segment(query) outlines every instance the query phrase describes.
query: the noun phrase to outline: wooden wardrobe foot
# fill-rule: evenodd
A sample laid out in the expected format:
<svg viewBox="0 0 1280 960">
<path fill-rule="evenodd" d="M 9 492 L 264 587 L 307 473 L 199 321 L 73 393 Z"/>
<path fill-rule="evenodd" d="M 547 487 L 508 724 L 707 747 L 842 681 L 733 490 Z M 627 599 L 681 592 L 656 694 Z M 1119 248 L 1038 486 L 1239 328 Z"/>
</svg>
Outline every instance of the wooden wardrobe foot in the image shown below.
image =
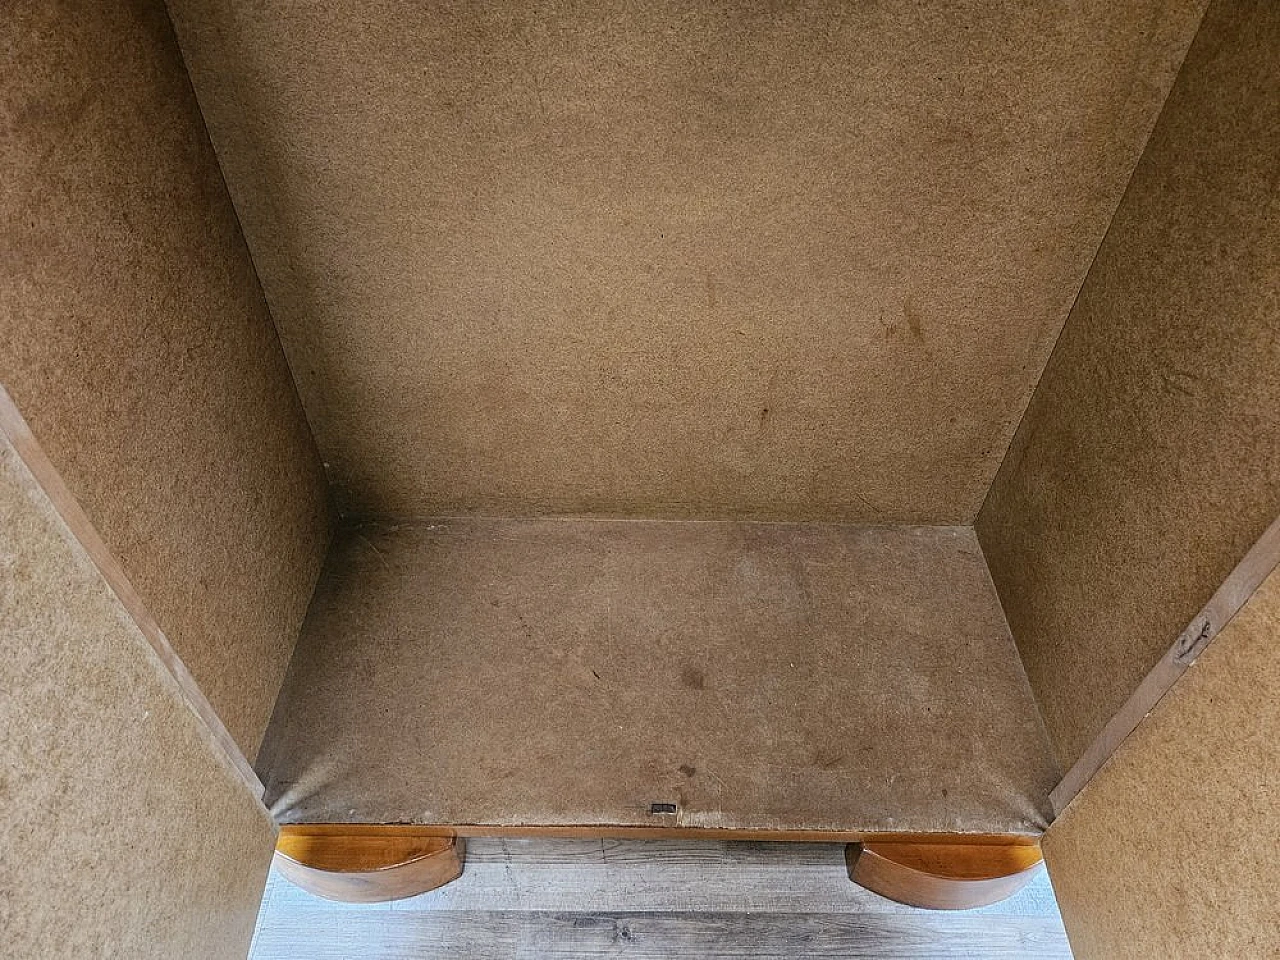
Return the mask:
<svg viewBox="0 0 1280 960">
<path fill-rule="evenodd" d="M 846 848 L 846 864 L 852 881 L 880 895 L 905 904 L 932 909 L 965 909 L 992 904 L 1011 896 L 1030 881 L 1042 859 L 1039 846 L 1034 844 L 1016 845 L 940 843 L 869 842 L 848 844 Z"/>
<path fill-rule="evenodd" d="M 313 895 L 342 902 L 367 903 L 401 899 L 433 890 L 459 877 L 463 872 L 465 841 L 459 837 L 426 835 L 422 830 L 405 826 L 315 824 L 282 826 L 273 864 L 290 881 Z"/>
</svg>

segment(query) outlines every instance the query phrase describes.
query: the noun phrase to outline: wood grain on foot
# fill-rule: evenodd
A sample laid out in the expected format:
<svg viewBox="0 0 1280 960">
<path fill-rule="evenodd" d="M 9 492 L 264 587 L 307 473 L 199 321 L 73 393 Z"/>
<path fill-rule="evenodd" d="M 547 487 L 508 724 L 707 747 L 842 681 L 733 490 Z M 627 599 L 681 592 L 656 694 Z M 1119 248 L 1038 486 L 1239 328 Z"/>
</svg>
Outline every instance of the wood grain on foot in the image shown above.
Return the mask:
<svg viewBox="0 0 1280 960">
<path fill-rule="evenodd" d="M 846 862 L 851 880 L 876 893 L 901 903 L 932 909 L 966 909 L 988 905 L 1005 899 L 1024 887 L 1034 875 L 1042 859 L 1039 846 L 1026 844 L 890 843 L 853 843 L 846 846 Z"/>
<path fill-rule="evenodd" d="M 433 835 L 400 826 L 351 825 L 343 832 L 298 825 L 281 827 L 274 864 L 285 877 L 308 892 L 325 899 L 356 903 L 370 903 L 400 899 L 431 891 L 462 875 L 466 841 L 457 837 Z"/>
</svg>

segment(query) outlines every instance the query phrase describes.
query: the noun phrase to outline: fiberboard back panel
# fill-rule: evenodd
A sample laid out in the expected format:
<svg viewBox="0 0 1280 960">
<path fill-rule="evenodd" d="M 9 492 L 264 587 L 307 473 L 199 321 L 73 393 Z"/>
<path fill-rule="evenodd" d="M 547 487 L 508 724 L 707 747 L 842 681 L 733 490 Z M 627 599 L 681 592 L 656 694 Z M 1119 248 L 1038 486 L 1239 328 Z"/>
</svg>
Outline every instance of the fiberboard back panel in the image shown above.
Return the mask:
<svg viewBox="0 0 1280 960">
<path fill-rule="evenodd" d="M 1276 855 L 1280 846 L 1280 696 L 1280 571 L 1275 571 L 1050 829 L 1043 847 L 1073 949 L 1080 960 L 1225 957 L 1258 958 L 1280 956 L 1280 867 Z"/>
<path fill-rule="evenodd" d="M 463 518 L 410 523 L 367 523 L 340 530 L 312 606 L 260 763 L 273 812 L 280 822 L 429 823 L 492 829 L 533 827 L 695 828 L 835 834 L 939 832 L 1039 836 L 1049 820 L 1048 794 L 1059 776 L 972 528 L 721 522 Z"/>
<path fill-rule="evenodd" d="M 1201 17 L 1202 0 L 1037 4 L 972 0 L 944 7 L 908 2 L 538 4 L 328 0 L 318 3 L 175 0 L 169 4 L 200 101 L 342 507 L 358 517 L 487 514 L 970 523 L 977 511 Z"/>
<path fill-rule="evenodd" d="M 325 480 L 286 364 L 160 0 L 58 4 L 24 0 L 6 5 L 0 69 L 0 379 L 247 756 L 258 748 L 320 567 L 328 536 Z"/>
<path fill-rule="evenodd" d="M 1280 190 L 1280 7 L 1274 3 L 1224 0 L 1211 7 L 976 527 L 1063 769 L 1076 760 L 1280 511 Z"/>
<path fill-rule="evenodd" d="M 56 957 L 205 958 L 219 960 L 246 954 L 274 846 L 275 830 L 262 807 L 216 745 L 137 625 L 4 435 L 0 432 L 0 736 L 0 920 L 4 957 L 16 960 Z"/>
</svg>

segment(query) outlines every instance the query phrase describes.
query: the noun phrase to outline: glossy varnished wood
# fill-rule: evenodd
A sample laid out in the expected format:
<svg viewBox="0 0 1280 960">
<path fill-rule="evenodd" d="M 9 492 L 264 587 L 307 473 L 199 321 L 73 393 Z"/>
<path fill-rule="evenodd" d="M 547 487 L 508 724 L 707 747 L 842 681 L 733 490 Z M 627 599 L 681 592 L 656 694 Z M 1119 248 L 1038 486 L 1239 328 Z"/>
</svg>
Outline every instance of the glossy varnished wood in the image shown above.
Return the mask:
<svg viewBox="0 0 1280 960">
<path fill-rule="evenodd" d="M 277 845 L 275 865 L 282 875 L 308 892 L 326 899 L 354 903 L 374 903 L 405 898 L 431 891 L 461 876 L 465 854 L 465 839 L 431 834 L 410 828 L 326 830 L 313 830 L 305 826 L 284 826 Z"/>
<path fill-rule="evenodd" d="M 359 903 L 400 899 L 426 892 L 457 878 L 462 872 L 465 835 L 499 838 L 527 837 L 614 840 L 626 839 L 727 841 L 808 842 L 833 839 L 829 836 L 776 832 L 687 828 L 529 827 L 505 830 L 468 827 L 327 823 L 283 826 L 277 850 L 277 866 L 281 873 L 304 889 L 327 899 Z M 1040 860 L 1039 848 L 1031 837 L 995 835 L 882 834 L 858 836 L 848 847 L 848 871 L 856 883 L 892 899 L 918 906 L 946 909 L 972 907 L 996 902 L 1021 889 Z"/>
<path fill-rule="evenodd" d="M 1035 874 L 1042 860 L 1038 845 L 1010 844 L 869 842 L 849 844 L 845 852 L 850 880 L 894 901 L 929 909 L 969 909 L 999 902 L 1023 888 Z"/>
</svg>

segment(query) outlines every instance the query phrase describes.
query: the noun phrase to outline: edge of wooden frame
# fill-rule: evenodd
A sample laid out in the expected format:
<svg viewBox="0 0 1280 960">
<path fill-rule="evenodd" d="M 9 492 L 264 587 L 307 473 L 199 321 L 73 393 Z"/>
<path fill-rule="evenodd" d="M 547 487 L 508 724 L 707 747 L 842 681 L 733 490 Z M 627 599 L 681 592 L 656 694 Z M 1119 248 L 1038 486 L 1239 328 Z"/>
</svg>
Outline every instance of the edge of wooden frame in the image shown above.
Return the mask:
<svg viewBox="0 0 1280 960">
<path fill-rule="evenodd" d="M 839 843 L 907 843 L 1038 847 L 1041 835 L 1019 834 L 887 832 L 725 828 L 628 825 L 524 825 L 368 823 L 321 822 L 280 824 L 280 837 L 294 836 L 441 837 L 513 839 L 528 838 L 573 839 L 656 839 Z"/>
<path fill-rule="evenodd" d="M 1050 800 L 1055 816 L 1059 816 L 1177 681 L 1235 616 L 1280 562 L 1280 517 L 1273 521 L 1231 572 L 1210 599 L 1179 636 L 1050 794 Z"/>
<path fill-rule="evenodd" d="M 26 421 L 5 388 L 0 383 L 0 433 L 6 437 L 73 537 L 80 545 L 175 682 L 186 705 L 201 722 L 210 740 L 244 782 L 260 805 L 265 790 L 257 775 L 186 667 L 132 585 L 123 569 L 45 454 Z"/>
</svg>

